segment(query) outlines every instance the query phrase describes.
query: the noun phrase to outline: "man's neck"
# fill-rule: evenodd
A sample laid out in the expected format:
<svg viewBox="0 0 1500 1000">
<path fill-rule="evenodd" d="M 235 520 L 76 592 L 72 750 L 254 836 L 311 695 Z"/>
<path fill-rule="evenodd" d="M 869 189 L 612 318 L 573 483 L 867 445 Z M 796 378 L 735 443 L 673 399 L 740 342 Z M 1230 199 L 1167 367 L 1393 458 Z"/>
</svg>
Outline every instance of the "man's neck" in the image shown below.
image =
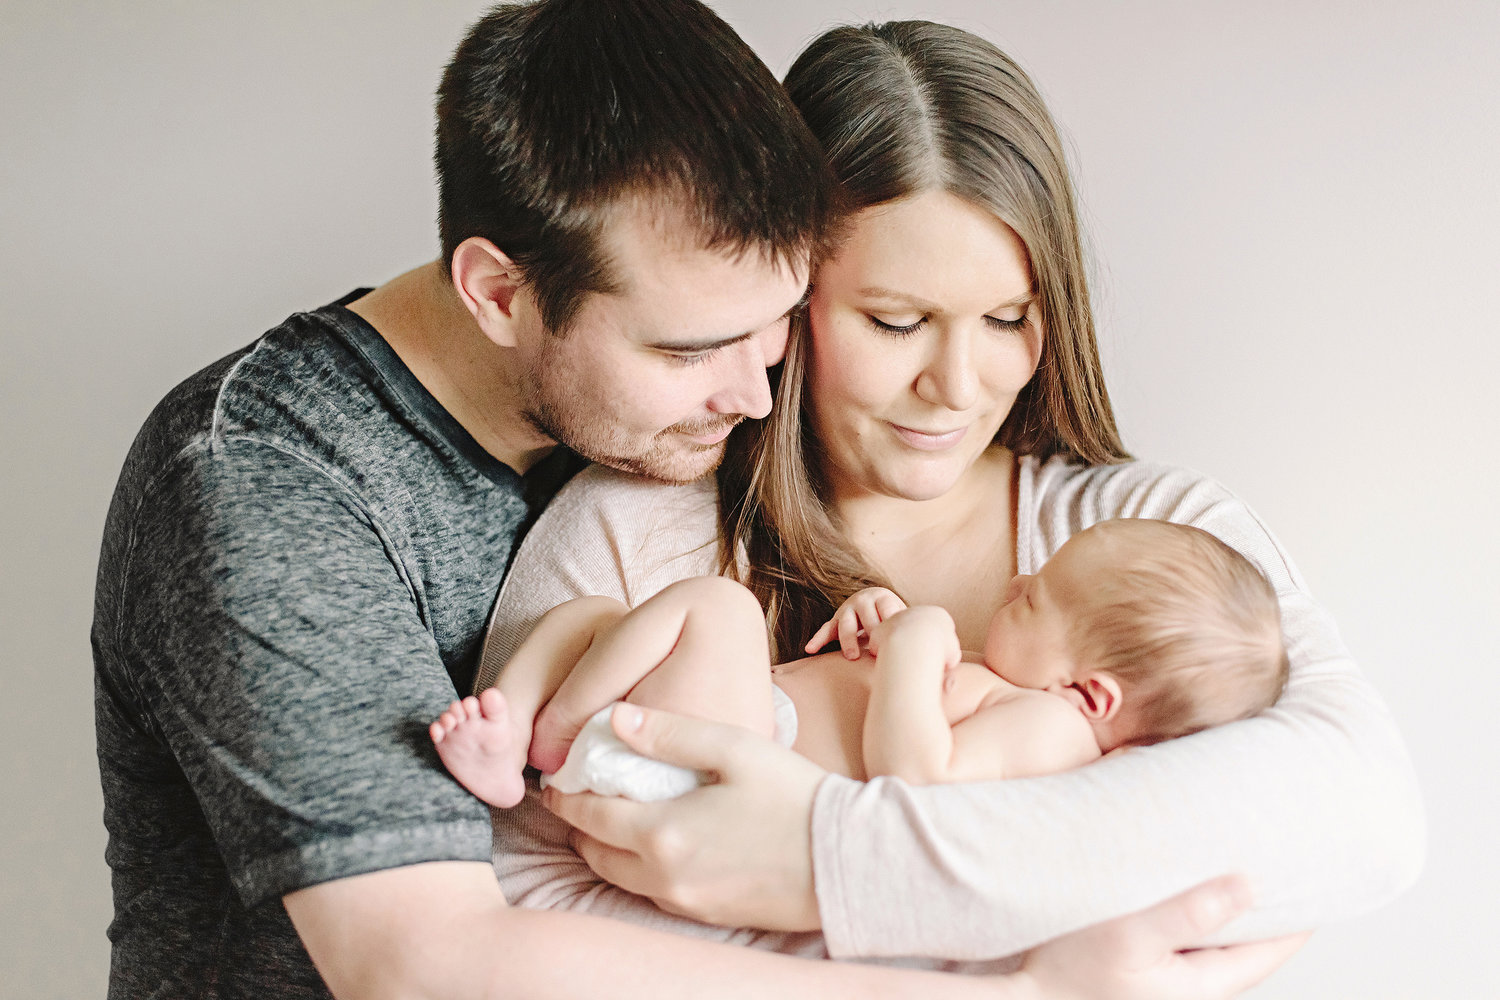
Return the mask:
<svg viewBox="0 0 1500 1000">
<path fill-rule="evenodd" d="M 525 420 L 522 388 L 510 353 L 486 338 L 443 273 L 441 262 L 431 262 L 392 279 L 348 306 L 376 330 L 421 383 L 470 435 L 491 455 L 523 475 L 556 445 Z"/>
</svg>

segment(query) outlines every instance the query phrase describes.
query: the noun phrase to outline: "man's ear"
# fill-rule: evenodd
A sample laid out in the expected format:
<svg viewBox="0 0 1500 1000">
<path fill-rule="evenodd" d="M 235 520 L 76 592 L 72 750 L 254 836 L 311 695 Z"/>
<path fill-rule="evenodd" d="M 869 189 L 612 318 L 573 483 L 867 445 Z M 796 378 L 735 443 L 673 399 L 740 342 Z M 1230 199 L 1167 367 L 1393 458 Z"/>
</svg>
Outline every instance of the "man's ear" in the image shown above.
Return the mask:
<svg viewBox="0 0 1500 1000">
<path fill-rule="evenodd" d="M 469 237 L 455 249 L 452 260 L 451 275 L 453 286 L 486 337 L 501 347 L 516 347 L 519 337 L 516 315 L 517 298 L 523 284 L 520 270 L 510 258 L 492 242 L 481 237 Z"/>
<path fill-rule="evenodd" d="M 1102 672 L 1095 672 L 1087 675 L 1073 686 L 1081 698 L 1083 714 L 1092 721 L 1101 722 L 1113 719 L 1120 711 L 1123 705 L 1122 688 L 1117 679 L 1110 674 Z"/>
</svg>

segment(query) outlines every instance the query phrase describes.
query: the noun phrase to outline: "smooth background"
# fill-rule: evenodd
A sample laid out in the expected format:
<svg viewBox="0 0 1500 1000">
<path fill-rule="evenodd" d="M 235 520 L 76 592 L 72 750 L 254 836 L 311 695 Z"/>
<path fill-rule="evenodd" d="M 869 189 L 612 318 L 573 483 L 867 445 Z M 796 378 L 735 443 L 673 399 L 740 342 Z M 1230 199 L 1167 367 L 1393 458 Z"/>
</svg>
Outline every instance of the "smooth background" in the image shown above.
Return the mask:
<svg viewBox="0 0 1500 1000">
<path fill-rule="evenodd" d="M 1389 703 L 1408 739 L 1428 799 L 1431 845 L 1426 874 L 1414 890 L 1381 912 L 1324 930 L 1256 998 L 1480 998 L 1500 995 L 1496 948 L 1496 669 L 1500 637 L 1494 400 L 1500 352 L 1492 303 L 1500 260 L 1500 3 L 1474 2 L 1008 2 L 848 3 L 811 0 L 726 0 L 716 5 L 780 74 L 817 29 L 844 20 L 923 15 L 979 30 L 1015 55 L 1036 77 L 1071 145 L 1095 262 L 1104 355 L 1127 443 L 1140 455 L 1197 467 L 1230 483 L 1273 524 Z M 0 821 L 0 993 L 29 998 L 102 996 L 107 970 L 108 881 L 92 735 L 88 628 L 97 544 L 113 481 L 137 425 L 168 387 L 293 312 L 387 278 L 435 254 L 429 103 L 441 66 L 479 5 L 451 0 L 77 3 L 6 0 L 0 10 L 0 488 L 4 492 Z"/>
</svg>

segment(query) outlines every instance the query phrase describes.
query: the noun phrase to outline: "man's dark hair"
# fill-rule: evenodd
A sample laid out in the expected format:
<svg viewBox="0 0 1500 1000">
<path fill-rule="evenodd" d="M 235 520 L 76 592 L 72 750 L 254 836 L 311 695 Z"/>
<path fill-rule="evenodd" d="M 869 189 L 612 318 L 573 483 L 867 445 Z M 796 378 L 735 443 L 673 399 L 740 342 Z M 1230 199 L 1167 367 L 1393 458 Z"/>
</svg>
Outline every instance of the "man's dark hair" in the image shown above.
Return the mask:
<svg viewBox="0 0 1500 1000">
<path fill-rule="evenodd" d="M 700 246 L 734 253 L 753 252 L 796 263 L 814 251 L 830 217 L 835 188 L 822 153 L 777 80 L 729 26 L 697 0 L 542 0 L 496 6 L 469 31 L 445 72 L 438 94 L 436 154 L 443 253 L 449 270 L 457 244 L 474 235 L 490 239 L 517 264 L 536 297 L 543 322 L 554 332 L 564 331 L 587 293 L 619 290 L 599 240 L 610 209 L 627 197 L 642 196 L 696 224 Z"/>
</svg>

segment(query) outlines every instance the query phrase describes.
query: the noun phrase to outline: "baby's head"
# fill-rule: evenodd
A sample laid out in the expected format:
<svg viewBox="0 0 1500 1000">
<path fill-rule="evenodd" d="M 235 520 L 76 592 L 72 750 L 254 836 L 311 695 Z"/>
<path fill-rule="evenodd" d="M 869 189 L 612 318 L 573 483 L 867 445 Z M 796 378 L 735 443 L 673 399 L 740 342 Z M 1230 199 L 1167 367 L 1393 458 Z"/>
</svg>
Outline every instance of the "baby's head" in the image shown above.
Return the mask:
<svg viewBox="0 0 1500 1000">
<path fill-rule="evenodd" d="M 990 668 L 1014 684 L 1053 691 L 1075 703 L 1093 725 L 1102 750 L 1153 743 L 1256 714 L 1276 701 L 1288 675 L 1275 593 L 1261 573 L 1240 554 L 1202 529 L 1155 520 L 1124 519 L 1102 522 L 1072 537 L 1035 576 L 1018 576 L 1009 583 L 1004 602 L 989 626 L 984 657 Z"/>
</svg>

